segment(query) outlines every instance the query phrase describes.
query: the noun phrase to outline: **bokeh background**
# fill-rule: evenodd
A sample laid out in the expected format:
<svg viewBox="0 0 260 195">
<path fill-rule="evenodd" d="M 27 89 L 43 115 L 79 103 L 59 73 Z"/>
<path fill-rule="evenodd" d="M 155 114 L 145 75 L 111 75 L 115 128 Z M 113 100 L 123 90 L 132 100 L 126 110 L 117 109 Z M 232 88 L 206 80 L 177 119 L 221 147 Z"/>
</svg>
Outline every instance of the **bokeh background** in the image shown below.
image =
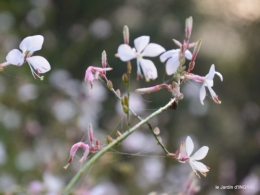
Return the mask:
<svg viewBox="0 0 260 195">
<path fill-rule="evenodd" d="M 18 47 L 22 39 L 28 36 L 40 34 L 45 38 L 42 50 L 38 51 L 35 55 L 43 56 L 50 62 L 52 70 L 44 75 L 44 81 L 34 79 L 27 64 L 20 67 L 8 66 L 0 74 L 0 194 L 60 194 L 68 182 L 83 165 L 77 163 L 82 154 L 80 150 L 72 164 L 66 171 L 62 168 L 68 162 L 70 146 L 82 140 L 87 142 L 86 133 L 89 122 L 93 125 L 94 135 L 105 146 L 105 135 L 115 136 L 115 130 L 125 131 L 125 118 L 118 101 L 106 88 L 104 83 L 96 81 L 92 90 L 84 80 L 85 69 L 90 65 L 101 66 L 101 52 L 106 49 L 109 66 L 114 69 L 106 74 L 113 83 L 115 88 L 125 94 L 125 87 L 121 79 L 127 65 L 114 56 L 119 45 L 123 43 L 122 30 L 124 25 L 128 25 L 130 32 L 130 45 L 133 46 L 133 39 L 143 35 L 149 35 L 152 42 L 160 44 L 167 50 L 177 48 L 172 39 L 183 40 L 184 36 L 185 19 L 192 15 L 194 24 L 191 41 L 202 39 L 202 46 L 196 61 L 194 73 L 202 76 L 207 74 L 211 64 L 215 64 L 216 70 L 222 73 L 224 81 L 215 78 L 214 89 L 223 103 L 217 106 L 208 95 L 203 106 L 199 103 L 199 87 L 198 83 L 186 82 L 182 89 L 185 97 L 180 103 L 176 111 L 168 110 L 152 120 L 151 125 L 160 127 L 162 139 L 169 151 L 174 152 L 189 134 L 195 142 L 195 150 L 204 145 L 209 146 L 209 152 L 203 163 L 211 167 L 208 177 L 198 180 L 201 190 L 199 194 L 221 195 L 230 194 L 252 195 L 259 194 L 260 184 L 260 123 L 259 92 L 260 82 L 259 70 L 260 54 L 260 1 L 256 0 L 190 0 L 112 0 L 108 1 L 78 0 L 71 1 L 51 0 L 0 0 L 0 59 L 3 63 L 7 54 L 10 50 Z M 188 164 L 182 164 L 166 157 L 145 125 L 119 145 L 97 161 L 76 185 L 72 193 L 82 195 L 119 195 L 148 194 L 153 191 L 159 194 L 177 194 L 183 190 L 191 169 Z M 133 69 L 131 77 L 131 107 L 143 118 L 168 102 L 172 95 L 165 90 L 142 96 L 134 93 L 134 89 L 166 82 L 169 78 L 165 72 L 165 64 L 161 63 L 158 57 L 152 59 L 156 65 L 159 75 L 157 79 L 148 83 L 143 80 L 136 82 L 136 62 L 132 61 Z M 214 185 L 251 185 L 255 189 L 243 190 L 216 190 Z M 139 122 L 132 116 L 132 124 Z"/>
</svg>

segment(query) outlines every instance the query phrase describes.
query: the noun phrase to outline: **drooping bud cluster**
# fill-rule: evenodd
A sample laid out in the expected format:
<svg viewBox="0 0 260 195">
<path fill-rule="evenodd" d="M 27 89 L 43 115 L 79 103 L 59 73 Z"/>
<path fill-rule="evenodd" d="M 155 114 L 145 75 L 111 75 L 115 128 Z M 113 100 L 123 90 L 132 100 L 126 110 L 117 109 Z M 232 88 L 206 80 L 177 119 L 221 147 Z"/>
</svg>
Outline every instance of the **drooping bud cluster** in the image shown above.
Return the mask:
<svg viewBox="0 0 260 195">
<path fill-rule="evenodd" d="M 104 79 L 107 83 L 107 85 L 111 90 L 113 87 L 113 85 L 111 81 L 108 81 L 107 77 L 106 76 L 106 71 L 109 71 L 113 69 L 109 67 L 107 69 L 107 56 L 105 51 L 103 51 L 101 57 L 102 68 L 91 66 L 88 67 L 86 71 L 85 77 L 84 79 L 85 81 L 90 83 L 91 88 L 93 88 L 93 84 L 94 80 L 98 80 L 99 78 L 99 76 Z"/>
<path fill-rule="evenodd" d="M 98 140 L 94 138 L 92 126 L 93 125 L 89 124 L 88 131 L 88 136 L 89 144 L 87 144 L 83 142 L 79 142 L 75 144 L 71 147 L 70 153 L 70 157 L 66 166 L 64 166 L 65 170 L 70 165 L 73 160 L 76 153 L 79 148 L 85 149 L 82 157 L 79 161 L 79 163 L 85 162 L 89 153 L 90 152 L 95 153 L 103 148 L 102 147 L 101 145 L 100 145 Z"/>
</svg>

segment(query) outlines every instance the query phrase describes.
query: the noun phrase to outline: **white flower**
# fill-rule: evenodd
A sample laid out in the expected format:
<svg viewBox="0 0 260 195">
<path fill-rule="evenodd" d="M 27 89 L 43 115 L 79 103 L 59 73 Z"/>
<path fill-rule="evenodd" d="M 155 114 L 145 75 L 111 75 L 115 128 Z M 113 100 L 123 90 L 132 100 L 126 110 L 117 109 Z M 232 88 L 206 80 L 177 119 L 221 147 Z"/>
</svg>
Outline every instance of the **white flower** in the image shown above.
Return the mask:
<svg viewBox="0 0 260 195">
<path fill-rule="evenodd" d="M 211 95 L 214 102 L 218 104 L 221 104 L 221 102 L 218 98 L 218 97 L 212 88 L 214 83 L 213 81 L 215 74 L 219 76 L 222 82 L 223 80 L 222 74 L 216 71 L 215 72 L 215 67 L 213 63 L 210 69 L 208 74 L 204 77 L 196 75 L 191 74 L 187 74 L 184 76 L 188 79 L 191 79 L 197 82 L 201 82 L 203 83 L 200 89 L 200 100 L 202 105 L 204 105 L 204 101 L 206 94 L 206 87 L 207 87 Z"/>
<path fill-rule="evenodd" d="M 132 49 L 129 45 L 125 44 L 120 45 L 118 49 L 118 54 L 121 60 L 124 61 L 128 61 L 135 58 L 137 59 L 137 72 L 138 76 L 142 76 L 141 70 L 140 67 L 141 67 L 146 80 L 152 79 L 156 79 L 158 75 L 157 74 L 157 70 L 154 64 L 151 60 L 143 59 L 144 56 L 150 57 L 154 57 L 159 55 L 160 54 L 166 50 L 161 46 L 157 44 L 153 43 L 149 43 L 150 37 L 148 36 L 142 36 L 137 38 L 134 40 L 135 50 L 134 48 Z"/>
<path fill-rule="evenodd" d="M 204 176 L 206 176 L 206 172 L 210 171 L 209 170 L 209 167 L 200 162 L 197 162 L 197 160 L 199 160 L 203 159 L 207 155 L 209 148 L 206 146 L 201 147 L 196 153 L 191 156 L 190 156 L 193 151 L 194 147 L 194 145 L 192 139 L 188 136 L 185 143 L 183 142 L 181 143 L 179 156 L 178 157 L 178 161 L 182 163 L 190 162 L 189 163 L 190 165 L 193 170 L 197 176 L 199 176 L 197 172 L 198 171 Z"/>
<path fill-rule="evenodd" d="M 220 78 L 222 82 L 223 81 L 223 77 L 222 77 L 221 73 L 215 71 L 215 67 L 214 64 L 213 64 L 210 69 L 208 74 L 206 75 L 202 86 L 201 85 L 200 94 L 200 100 L 202 105 L 204 105 L 204 100 L 206 95 L 206 91 L 205 87 L 207 87 L 212 97 L 213 101 L 219 104 L 222 102 L 218 99 L 218 97 L 212 88 L 213 86 L 213 79 L 216 73 Z"/>
<path fill-rule="evenodd" d="M 22 65 L 27 61 L 31 70 L 33 76 L 36 76 L 41 79 L 43 78 L 39 76 L 39 74 L 47 72 L 51 69 L 49 62 L 44 58 L 40 56 L 33 56 L 32 58 L 32 54 L 36 51 L 41 50 L 44 39 L 43 36 L 39 35 L 34 35 L 36 36 L 31 36 L 27 37 L 21 42 L 19 47 L 22 51 L 22 52 L 17 49 L 14 49 L 10 51 L 6 57 L 6 61 L 5 65 L 12 64 L 17 66 L 21 66 Z"/>
<path fill-rule="evenodd" d="M 180 49 L 172 49 L 174 50 L 170 50 L 162 54 L 160 57 L 161 62 L 165 62 L 167 59 L 166 66 L 166 72 L 169 76 L 170 75 L 174 74 L 177 70 L 180 64 L 179 59 L 180 53 Z M 192 56 L 192 53 L 188 50 L 186 50 L 185 53 L 185 57 L 189 60 L 191 60 Z"/>
</svg>

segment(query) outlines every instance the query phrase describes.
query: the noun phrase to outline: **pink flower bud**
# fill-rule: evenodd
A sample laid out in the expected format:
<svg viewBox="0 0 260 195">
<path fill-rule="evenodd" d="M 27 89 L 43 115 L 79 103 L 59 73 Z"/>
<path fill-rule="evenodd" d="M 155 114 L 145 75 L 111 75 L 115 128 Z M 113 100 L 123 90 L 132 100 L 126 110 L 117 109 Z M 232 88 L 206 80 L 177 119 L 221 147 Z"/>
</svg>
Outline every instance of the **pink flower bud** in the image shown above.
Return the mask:
<svg viewBox="0 0 260 195">
<path fill-rule="evenodd" d="M 75 144 L 71 147 L 70 154 L 70 159 L 69 157 L 68 163 L 64 168 L 66 169 L 70 164 L 72 162 L 75 155 L 78 149 L 79 148 L 83 148 L 85 151 L 82 157 L 79 162 L 80 163 L 84 161 L 84 159 L 85 161 L 89 153 L 89 145 L 84 143 L 85 142 L 79 142 Z"/>
<path fill-rule="evenodd" d="M 105 68 L 106 68 L 107 64 L 107 57 L 105 49 L 102 53 L 102 59 L 101 57 L 102 61 L 102 67 Z"/>
<path fill-rule="evenodd" d="M 191 35 L 193 23 L 193 19 L 194 18 L 190 17 L 186 19 L 186 29 L 185 27 L 186 39 L 188 39 L 189 40 Z"/>
<path fill-rule="evenodd" d="M 191 69 L 192 71 L 195 65 L 195 61 L 199 51 L 202 41 L 203 40 L 199 40 L 196 44 L 193 52 L 191 61 L 189 65 L 188 72 L 191 72 Z"/>
<path fill-rule="evenodd" d="M 85 78 L 84 80 L 90 83 L 92 89 L 94 80 L 97 80 L 99 77 L 100 76 L 104 78 L 106 81 L 107 79 L 105 75 L 106 71 L 112 70 L 112 68 L 102 68 L 91 66 L 89 66 L 86 71 Z"/>
<path fill-rule="evenodd" d="M 181 48 L 182 44 L 177 40 L 173 39 L 173 42 L 178 46 Z"/>
<path fill-rule="evenodd" d="M 129 34 L 129 30 L 128 26 L 125 25 L 123 29 L 123 33 L 124 43 L 128 45 L 129 43 L 129 39 L 130 35 Z"/>
<path fill-rule="evenodd" d="M 205 77 L 204 77 L 197 75 L 196 75 L 189 73 L 190 74 L 185 74 L 185 77 L 190 80 L 193 80 L 197 82 L 202 82 L 202 84 L 205 80 Z"/>
<path fill-rule="evenodd" d="M 93 141 L 93 131 L 92 126 L 93 125 L 89 124 L 88 129 L 88 137 L 91 144 Z"/>
<path fill-rule="evenodd" d="M 136 89 L 135 91 L 140 94 L 144 94 L 148 93 L 155 92 L 163 88 L 167 88 L 170 92 L 172 90 L 172 86 L 167 84 L 159 84 L 161 85 L 152 86 L 154 87 L 142 88 Z"/>
</svg>

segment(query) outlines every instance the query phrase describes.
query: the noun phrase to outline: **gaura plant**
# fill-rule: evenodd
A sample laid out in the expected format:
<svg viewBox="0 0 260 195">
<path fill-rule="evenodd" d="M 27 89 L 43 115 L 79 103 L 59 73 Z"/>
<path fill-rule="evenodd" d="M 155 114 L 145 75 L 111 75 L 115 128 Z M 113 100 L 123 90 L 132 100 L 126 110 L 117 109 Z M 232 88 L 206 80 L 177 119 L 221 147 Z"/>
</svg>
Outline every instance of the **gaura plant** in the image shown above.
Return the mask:
<svg viewBox="0 0 260 195">
<path fill-rule="evenodd" d="M 72 179 L 65 189 L 64 194 L 69 194 L 69 193 L 82 175 L 92 164 L 113 147 L 120 143 L 142 125 L 146 123 L 157 142 L 163 150 L 167 157 L 176 159 L 179 163 L 189 163 L 193 172 L 199 177 L 198 172 L 205 176 L 209 171 L 209 167 L 198 161 L 206 157 L 209 149 L 206 145 L 200 148 L 195 154 L 191 155 L 194 148 L 193 140 L 188 135 L 186 142 L 182 142 L 180 148 L 174 153 L 169 152 L 167 148 L 163 143 L 162 139 L 159 137 L 160 131 L 159 127 L 153 128 L 149 121 L 151 119 L 167 109 L 168 108 L 176 108 L 178 102 L 184 98 L 181 89 L 182 85 L 188 80 L 193 80 L 202 83 L 200 91 L 200 100 L 202 105 L 207 93 L 205 89 L 207 87 L 214 102 L 220 105 L 221 101 L 213 90 L 213 79 L 215 74 L 219 76 L 222 82 L 223 78 L 220 73 L 215 71 L 215 65 L 212 65 L 208 74 L 203 77 L 192 73 L 195 66 L 195 61 L 199 51 L 202 41 L 200 40 L 190 43 L 193 21 L 191 16 L 186 21 L 185 38 L 183 43 L 173 39 L 174 43 L 178 45 L 180 49 L 175 49 L 167 51 L 161 46 L 154 43 L 150 43 L 150 37 L 146 35 L 134 39 L 134 49 L 130 45 L 130 35 L 128 27 L 126 25 L 123 31 L 124 43 L 118 47 L 116 57 L 127 64 L 126 69 L 126 73 L 121 76 L 126 87 L 127 94 L 122 96 L 119 89 L 114 90 L 112 81 L 107 79 L 106 71 L 113 69 L 106 66 L 107 58 L 105 51 L 102 54 L 102 68 L 90 66 L 86 72 L 85 81 L 89 82 L 93 87 L 93 81 L 99 79 L 106 83 L 109 90 L 121 101 L 122 109 L 126 115 L 128 128 L 124 133 L 118 131 L 115 138 L 108 136 L 106 138 L 108 144 L 100 149 L 95 155 L 88 159 L 85 154 L 88 154 L 89 146 L 80 142 L 72 146 L 70 157 L 73 156 L 75 148 L 83 147 L 86 150 L 82 157 L 86 162 L 78 173 Z M 158 84 L 154 86 L 143 88 L 139 88 L 134 91 L 140 94 L 151 93 L 156 92 L 164 88 L 171 93 L 173 98 L 164 106 L 160 108 L 144 119 L 134 111 L 129 104 L 130 94 L 129 90 L 131 71 L 131 60 L 136 58 L 137 62 L 137 81 L 144 76 L 146 81 L 153 80 L 158 77 L 156 66 L 151 60 L 145 59 L 142 57 L 155 57 L 161 54 L 160 58 L 161 62 L 166 62 L 166 73 L 172 76 L 172 82 Z M 194 194 L 198 192 L 200 188 L 193 178 L 189 186 L 186 190 L 188 194 Z M 132 126 L 130 122 L 130 112 L 141 121 Z M 186 59 L 190 61 L 187 71 L 185 65 Z M 193 54 L 187 49 L 194 47 Z"/>
<path fill-rule="evenodd" d="M 116 56 L 122 61 L 126 63 L 126 72 L 121 76 L 126 88 L 126 95 L 122 95 L 119 89 L 114 89 L 112 81 L 108 79 L 107 71 L 111 71 L 117 68 L 108 67 L 106 51 L 102 51 L 101 62 L 102 67 L 96 66 L 90 66 L 86 69 L 85 80 L 93 89 L 95 80 L 100 80 L 107 85 L 108 90 L 112 92 L 121 103 L 122 109 L 126 116 L 127 128 L 126 130 L 117 131 L 116 137 L 106 136 L 107 145 L 101 145 L 99 140 L 94 138 L 94 132 L 90 123 L 88 133 L 88 143 L 81 141 L 72 145 L 69 155 L 68 164 L 63 168 L 67 169 L 72 162 L 77 151 L 81 147 L 84 151 L 83 155 L 79 162 L 83 164 L 79 172 L 73 177 L 64 190 L 63 194 L 68 195 L 70 193 L 77 182 L 87 169 L 109 150 L 116 146 L 134 132 L 138 130 L 140 126 L 146 124 L 157 142 L 164 152 L 166 157 L 172 158 L 181 163 L 189 163 L 194 174 L 200 177 L 199 173 L 205 177 L 210 168 L 199 161 L 205 158 L 209 150 L 208 146 L 204 146 L 192 155 L 194 145 L 190 136 L 187 137 L 185 142 L 181 142 L 180 148 L 174 153 L 169 152 L 160 135 L 160 131 L 159 127 L 152 127 L 149 121 L 162 112 L 169 108 L 176 109 L 177 105 L 184 97 L 181 90 L 186 81 L 191 80 L 201 83 L 200 94 L 200 101 L 203 105 L 205 100 L 207 87 L 213 100 L 217 104 L 221 103 L 217 95 L 212 89 L 214 76 L 218 75 L 223 82 L 223 77 L 219 72 L 215 71 L 215 64 L 211 65 L 209 72 L 206 76 L 200 76 L 193 73 L 195 63 L 202 41 L 200 40 L 193 42 L 190 41 L 193 23 L 192 17 L 186 18 L 185 37 L 182 43 L 174 39 L 172 40 L 179 48 L 166 51 L 165 48 L 155 43 L 150 43 L 150 36 L 144 35 L 134 39 L 134 47 L 130 46 L 130 34 L 127 26 L 124 27 L 123 34 L 123 38 L 124 42 L 118 47 Z M 155 80 L 158 76 L 156 65 L 150 60 L 143 57 L 157 57 L 158 55 L 161 62 L 166 62 L 166 73 L 171 76 L 171 82 L 159 83 L 154 86 L 136 89 L 135 92 L 141 94 L 152 93 L 164 89 L 171 93 L 172 97 L 169 102 L 145 118 L 136 114 L 129 102 L 130 102 L 130 86 L 132 65 L 130 60 L 136 59 L 137 69 L 137 80 L 144 77 L 146 81 Z M 4 68 L 9 65 L 21 66 L 27 61 L 33 76 L 43 79 L 42 74 L 48 72 L 51 68 L 49 62 L 44 58 L 40 56 L 32 56 L 34 52 L 41 50 L 44 38 L 40 35 L 28 36 L 21 42 L 19 48 L 22 50 L 14 49 L 9 52 L 6 57 L 6 62 L 0 64 L 0 68 Z M 198 192 L 200 188 L 193 177 L 189 177 L 189 182 L 185 191 L 179 193 L 194 194 Z M 131 124 L 130 114 L 140 120 L 137 124 Z M 190 60 L 188 68 L 185 67 L 186 60 Z M 193 52 L 188 51 L 194 46 Z M 94 155 L 89 157 L 90 152 Z"/>
</svg>

